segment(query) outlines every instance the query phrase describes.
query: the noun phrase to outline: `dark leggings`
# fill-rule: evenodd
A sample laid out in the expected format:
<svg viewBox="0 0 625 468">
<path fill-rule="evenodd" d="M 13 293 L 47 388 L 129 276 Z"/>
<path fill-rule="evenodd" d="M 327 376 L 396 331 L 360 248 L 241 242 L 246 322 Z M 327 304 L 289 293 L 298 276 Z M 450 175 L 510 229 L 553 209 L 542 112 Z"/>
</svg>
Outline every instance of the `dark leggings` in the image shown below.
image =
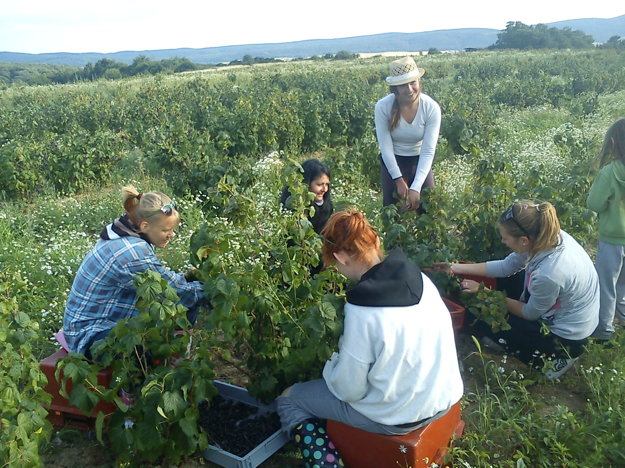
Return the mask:
<svg viewBox="0 0 625 468">
<path fill-rule="evenodd" d="M 380 157 L 380 171 L 383 199 L 383 206 L 386 206 L 397 203 L 399 201 L 396 195 L 396 188 L 395 183 L 388 171 L 381 156 Z M 395 156 L 398 166 L 403 177 L 409 188 L 414 180 L 419 160 L 419 156 Z M 424 182 L 422 188 L 434 187 L 434 179 L 432 170 L 430 170 Z"/>
<path fill-rule="evenodd" d="M 529 321 L 511 314 L 507 321 L 511 326 L 510 330 L 493 333 L 490 326 L 479 320 L 474 324 L 474 330 L 478 336 L 487 336 L 503 345 L 506 349 L 514 353 L 523 363 L 541 366 L 542 362 L 540 355 L 547 359 L 554 358 L 576 358 L 582 354 L 588 339 L 576 340 L 566 339 L 558 336 L 551 332 L 544 334 L 541 330 L 541 321 Z M 469 320 L 475 320 L 475 317 L 469 314 Z M 501 338 L 505 343 L 499 342 Z"/>
</svg>

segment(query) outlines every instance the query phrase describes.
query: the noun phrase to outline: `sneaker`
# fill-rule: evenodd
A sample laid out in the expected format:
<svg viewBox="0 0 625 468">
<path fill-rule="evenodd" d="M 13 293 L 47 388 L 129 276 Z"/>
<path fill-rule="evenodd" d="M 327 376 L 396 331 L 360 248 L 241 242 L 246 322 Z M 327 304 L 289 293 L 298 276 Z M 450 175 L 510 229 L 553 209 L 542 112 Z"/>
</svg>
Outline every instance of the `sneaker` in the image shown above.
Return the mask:
<svg viewBox="0 0 625 468">
<path fill-rule="evenodd" d="M 551 369 L 545 369 L 544 373 L 548 380 L 554 380 L 559 378 L 567 372 L 574 365 L 578 358 L 556 358 L 552 361 L 550 361 L 554 367 Z"/>
<path fill-rule="evenodd" d="M 506 349 L 500 344 L 496 342 L 488 336 L 483 336 L 480 341 L 482 346 L 489 349 L 494 352 L 502 354 L 506 352 Z"/>
<path fill-rule="evenodd" d="M 127 416 L 124 420 L 123 426 L 125 430 L 132 429 L 134 426 L 134 421 L 132 418 L 128 417 Z"/>
</svg>

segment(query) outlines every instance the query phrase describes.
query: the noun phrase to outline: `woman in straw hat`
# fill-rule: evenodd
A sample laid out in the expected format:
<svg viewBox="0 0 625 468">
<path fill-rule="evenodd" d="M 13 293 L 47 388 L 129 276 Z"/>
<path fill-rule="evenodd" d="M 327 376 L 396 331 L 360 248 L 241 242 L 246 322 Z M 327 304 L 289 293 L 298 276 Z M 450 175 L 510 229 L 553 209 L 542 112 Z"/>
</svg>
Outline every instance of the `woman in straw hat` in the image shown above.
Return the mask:
<svg viewBox="0 0 625 468">
<path fill-rule="evenodd" d="M 377 102 L 375 108 L 375 127 L 381 153 L 381 175 L 384 206 L 398 202 L 397 197 L 404 202 L 407 210 L 416 210 L 420 209 L 422 188 L 434 186 L 434 182 L 431 169 L 440 128 L 441 116 L 440 105 L 429 96 L 421 92 L 420 78 L 424 75 L 424 69 L 417 67 L 412 57 L 405 57 L 391 62 L 389 75 L 385 81 L 390 85 L 391 93 Z"/>
</svg>

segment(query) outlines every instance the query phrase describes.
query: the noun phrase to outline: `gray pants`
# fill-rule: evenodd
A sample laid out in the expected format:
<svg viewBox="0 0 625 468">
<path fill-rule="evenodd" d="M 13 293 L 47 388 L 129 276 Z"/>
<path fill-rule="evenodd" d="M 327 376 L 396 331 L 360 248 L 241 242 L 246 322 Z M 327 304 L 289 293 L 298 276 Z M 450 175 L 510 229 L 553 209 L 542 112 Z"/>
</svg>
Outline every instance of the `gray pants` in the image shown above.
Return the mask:
<svg viewBox="0 0 625 468">
<path fill-rule="evenodd" d="M 621 321 L 625 321 L 625 246 L 607 243 L 599 240 L 599 243 L 595 265 L 599 277 L 600 289 L 600 307 L 599 324 L 593 334 L 594 337 L 602 339 L 608 339 L 615 330 L 613 323 L 615 316 Z"/>
<path fill-rule="evenodd" d="M 277 400 L 277 410 L 282 423 L 282 430 L 290 437 L 291 431 L 300 423 L 310 418 L 329 419 L 334 420 L 365 431 L 388 435 L 399 435 L 406 434 L 435 420 L 447 413 L 448 409 L 440 412 L 434 416 L 409 425 L 393 426 L 378 423 L 371 420 L 352 408 L 349 404 L 338 399 L 331 393 L 323 379 L 318 379 L 293 385 L 288 396 L 280 396 Z"/>
</svg>

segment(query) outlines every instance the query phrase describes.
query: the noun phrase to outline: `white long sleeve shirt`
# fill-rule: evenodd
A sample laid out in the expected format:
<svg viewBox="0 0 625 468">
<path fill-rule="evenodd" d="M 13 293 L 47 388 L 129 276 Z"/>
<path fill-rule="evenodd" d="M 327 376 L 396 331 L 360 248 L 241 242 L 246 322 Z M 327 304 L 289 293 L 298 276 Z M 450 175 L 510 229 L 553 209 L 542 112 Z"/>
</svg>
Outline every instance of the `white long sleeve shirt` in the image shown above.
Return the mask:
<svg viewBox="0 0 625 468">
<path fill-rule="evenodd" d="M 441 119 L 441 110 L 437 102 L 428 95 L 421 93 L 418 111 L 413 121 L 409 123 L 401 117 L 396 127 L 390 132 L 389 127 L 392 107 L 395 99 L 395 94 L 390 94 L 379 100 L 375 106 L 375 125 L 377 137 L 383 161 L 392 178 L 396 179 L 402 176 L 394 156 L 420 156 L 415 178 L 409 189 L 420 192 L 423 184 L 432 166 L 440 129 Z"/>
</svg>

